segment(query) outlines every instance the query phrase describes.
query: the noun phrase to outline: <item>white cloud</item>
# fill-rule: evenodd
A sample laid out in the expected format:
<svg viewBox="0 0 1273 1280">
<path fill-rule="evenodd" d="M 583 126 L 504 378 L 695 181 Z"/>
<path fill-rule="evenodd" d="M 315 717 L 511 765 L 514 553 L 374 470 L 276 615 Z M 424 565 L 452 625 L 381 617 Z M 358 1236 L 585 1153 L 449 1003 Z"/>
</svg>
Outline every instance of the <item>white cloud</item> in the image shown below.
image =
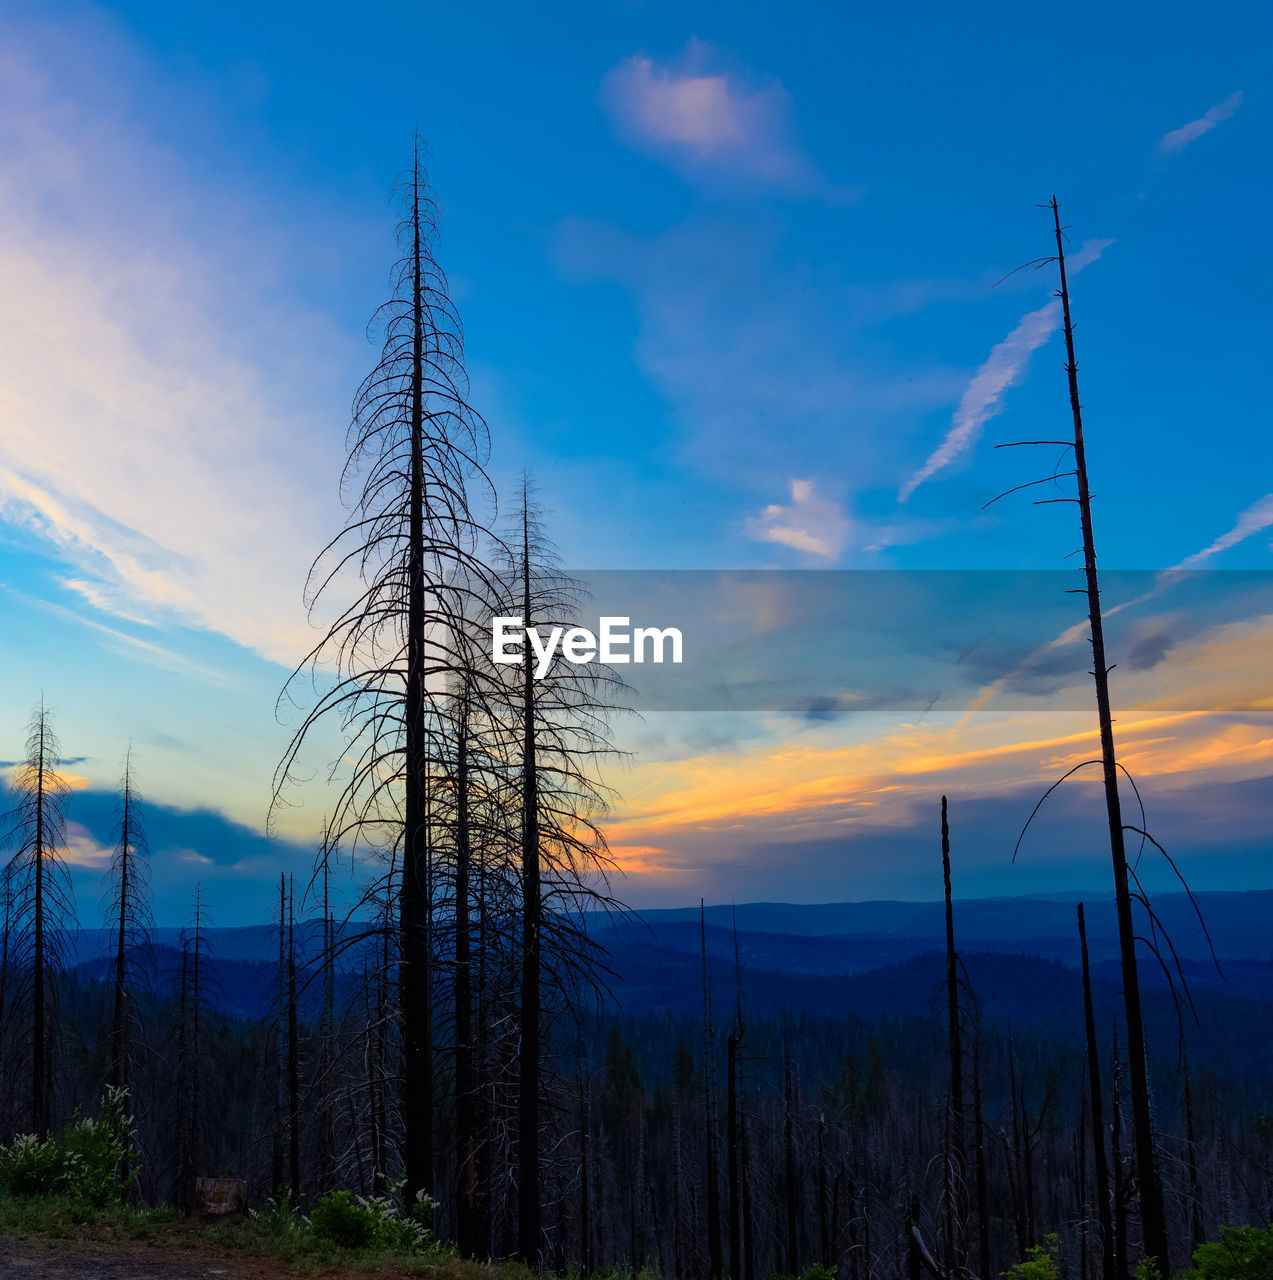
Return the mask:
<svg viewBox="0 0 1273 1280">
<path fill-rule="evenodd" d="M 1197 568 L 1208 560 L 1247 539 L 1273 526 L 1273 493 L 1269 493 L 1242 512 L 1231 529 L 1204 548 L 1187 557 L 1167 572 L 1172 574 Z"/>
<path fill-rule="evenodd" d="M 752 517 L 747 521 L 747 532 L 754 540 L 777 543 L 812 556 L 833 561 L 838 559 L 847 542 L 851 522 L 840 504 L 815 496 L 812 480 L 796 479 L 791 481 L 791 501 L 789 505 L 773 504 L 766 506 L 758 516 Z"/>
<path fill-rule="evenodd" d="M 1158 150 L 1161 155 L 1172 155 L 1180 152 L 1190 143 L 1234 115 L 1242 103 L 1243 95 L 1240 90 L 1209 109 L 1200 117 L 1166 134 L 1160 139 Z"/>
<path fill-rule="evenodd" d="M 0 62 L 0 109 L 11 124 L 0 147 L 0 420 L 0 519 L 51 547 L 71 571 L 62 579 L 91 606 L 135 620 L 184 622 L 225 635 L 260 654 L 290 665 L 312 641 L 300 598 L 308 563 L 341 518 L 335 496 L 344 426 L 343 339 L 286 291 L 284 276 L 303 252 L 279 242 L 285 220 L 262 211 L 255 196 L 239 202 L 228 175 L 202 170 L 146 139 L 144 129 L 100 84 L 87 87 L 42 67 L 21 40 L 8 38 Z M 298 242 L 323 230 L 316 224 L 292 229 Z"/>
<path fill-rule="evenodd" d="M 899 489 L 899 501 L 905 502 L 921 484 L 946 467 L 976 442 L 986 422 L 1000 411 L 1004 394 L 1023 376 L 1033 352 L 1046 343 L 1061 323 L 1061 304 L 1054 299 L 1044 306 L 1025 315 L 1005 338 L 994 346 L 986 360 L 966 387 L 945 438 L 920 469 L 910 476 Z M 1067 256 L 1068 273 L 1071 277 L 1095 260 L 1112 240 L 1087 241 L 1073 256 Z"/>
<path fill-rule="evenodd" d="M 678 59 L 661 65 L 646 55 L 633 56 L 611 70 L 602 82 L 601 100 L 621 137 L 631 145 L 654 153 L 687 176 L 722 172 L 805 193 L 817 189 L 836 195 L 792 139 L 792 111 L 789 96 L 777 81 L 754 87 L 735 74 L 707 69 L 713 52 L 705 42 L 692 39 Z"/>
</svg>

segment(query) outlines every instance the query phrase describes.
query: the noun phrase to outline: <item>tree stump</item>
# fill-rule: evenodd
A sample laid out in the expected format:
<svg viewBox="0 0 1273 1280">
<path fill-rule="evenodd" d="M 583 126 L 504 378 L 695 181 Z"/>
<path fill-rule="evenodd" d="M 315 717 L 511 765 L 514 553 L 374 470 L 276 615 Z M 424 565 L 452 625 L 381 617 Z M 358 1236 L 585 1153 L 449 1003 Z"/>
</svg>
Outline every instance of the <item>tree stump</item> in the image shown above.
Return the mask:
<svg viewBox="0 0 1273 1280">
<path fill-rule="evenodd" d="M 196 1179 L 190 1215 L 205 1220 L 220 1220 L 236 1214 L 243 1214 L 246 1210 L 246 1182 L 242 1179 L 227 1177 L 210 1178 L 200 1177 Z"/>
</svg>

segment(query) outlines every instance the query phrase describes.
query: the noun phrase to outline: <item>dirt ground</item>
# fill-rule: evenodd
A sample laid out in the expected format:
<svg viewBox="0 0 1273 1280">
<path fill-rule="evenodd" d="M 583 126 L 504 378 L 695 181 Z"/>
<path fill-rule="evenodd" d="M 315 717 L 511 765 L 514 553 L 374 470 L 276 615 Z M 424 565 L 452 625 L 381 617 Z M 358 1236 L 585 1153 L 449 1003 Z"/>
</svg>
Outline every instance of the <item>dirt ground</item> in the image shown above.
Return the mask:
<svg viewBox="0 0 1273 1280">
<path fill-rule="evenodd" d="M 237 1255 L 218 1257 L 166 1243 L 162 1244 L 140 1242 L 110 1246 L 77 1240 L 0 1239 L 0 1276 L 5 1280 L 212 1280 L 292 1280 L 296 1273 L 276 1261 Z"/>
</svg>

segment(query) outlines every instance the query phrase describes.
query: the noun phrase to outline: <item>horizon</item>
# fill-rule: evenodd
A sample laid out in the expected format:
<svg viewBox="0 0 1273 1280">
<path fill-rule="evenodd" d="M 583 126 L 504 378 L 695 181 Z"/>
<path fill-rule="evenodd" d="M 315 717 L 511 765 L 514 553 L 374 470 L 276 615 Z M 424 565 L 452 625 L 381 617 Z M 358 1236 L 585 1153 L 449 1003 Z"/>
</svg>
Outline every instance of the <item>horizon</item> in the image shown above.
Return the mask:
<svg viewBox="0 0 1273 1280">
<path fill-rule="evenodd" d="M 1055 795 L 1014 865 L 1013 844 L 1038 797 L 1095 742 L 1081 611 L 1058 583 L 1078 535 L 1068 507 L 989 501 L 1053 462 L 994 444 L 1054 436 L 1068 421 L 1053 279 L 1013 268 L 1049 250 L 1049 193 L 1065 205 L 1120 750 L 1174 859 L 1197 888 L 1273 887 L 1273 726 L 1266 659 L 1273 640 L 1273 462 L 1260 354 L 1273 338 L 1260 201 L 1249 199 L 1272 103 L 1254 38 L 1234 43 L 1220 22 L 1184 45 L 1169 30 L 1098 10 L 1103 37 L 1072 54 L 1085 94 L 1035 56 L 1039 16 L 930 15 L 921 42 L 891 14 L 822 13 L 816 43 L 801 26 L 660 4 L 581 19 L 554 39 L 509 4 L 476 49 L 458 14 L 407 15 L 392 51 L 361 29 L 307 23 L 299 48 L 286 4 L 264 15 L 232 3 L 218 19 L 128 0 L 6 9 L 0 104 L 16 125 L 0 145 L 0 224 L 9 343 L 0 355 L 0 724 L 0 768 L 15 766 L 32 705 L 47 696 L 71 785 L 67 850 L 81 917 L 90 918 L 114 838 L 112 795 L 130 742 L 151 831 L 156 910 L 181 918 L 196 880 L 218 919 L 264 914 L 279 873 L 309 874 L 327 802 L 321 751 L 267 836 L 271 778 L 289 737 L 274 708 L 289 670 L 316 638 L 302 607 L 306 566 L 344 519 L 337 489 L 350 398 L 375 359 L 363 326 L 383 299 L 395 216 L 386 201 L 417 122 L 431 149 L 443 263 L 464 322 L 474 404 L 490 423 L 492 482 L 507 499 L 528 467 L 564 564 L 584 565 L 615 612 L 686 629 L 690 664 L 680 684 L 642 673 L 646 714 L 615 721 L 617 802 L 604 825 L 628 898 L 645 909 L 710 898 L 923 899 L 934 881 L 937 797 L 950 794 L 957 896 L 1056 891 L 1095 881 L 1106 865 L 1099 785 L 1080 776 Z M 392 71 L 424 39 L 449 53 L 427 84 Z M 801 614 L 848 641 L 829 671 Z M 465 84 L 494 67 L 502 90 L 470 114 Z M 956 68 L 996 51 L 992 99 Z M 862 574 L 896 584 L 853 612 Z M 721 618 L 743 619 L 753 648 L 731 644 Z M 790 686 L 768 697 L 748 692 L 775 670 Z M 1200 448 L 1200 416 L 1224 433 Z"/>
</svg>

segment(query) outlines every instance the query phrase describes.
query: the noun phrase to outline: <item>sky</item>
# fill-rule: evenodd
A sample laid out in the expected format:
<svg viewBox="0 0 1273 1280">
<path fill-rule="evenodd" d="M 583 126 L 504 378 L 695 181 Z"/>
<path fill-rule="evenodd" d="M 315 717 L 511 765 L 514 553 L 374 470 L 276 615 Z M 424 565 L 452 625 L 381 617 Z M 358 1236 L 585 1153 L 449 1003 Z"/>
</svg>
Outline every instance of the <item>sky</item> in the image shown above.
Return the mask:
<svg viewBox="0 0 1273 1280">
<path fill-rule="evenodd" d="M 1106 601 L 1120 610 L 1119 739 L 1156 824 L 1200 887 L 1273 886 L 1268 601 L 1251 583 L 1273 567 L 1273 438 L 1266 395 L 1273 271 L 1266 231 L 1273 12 L 1255 3 L 1157 7 L 1152 23 L 1130 8 L 1071 4 L 1060 46 L 1052 13 L 1017 6 L 700 4 L 412 5 L 12 3 L 0 15 L 0 761 L 17 760 L 33 705 L 52 706 L 72 782 L 70 849 L 82 918 L 92 917 L 112 836 L 111 797 L 130 741 L 151 817 L 157 916 L 183 919 L 197 878 L 221 924 L 263 917 L 277 872 L 310 864 L 322 798 L 301 796 L 266 838 L 271 775 L 289 734 L 274 705 L 284 679 L 313 641 L 301 597 L 307 565 L 343 519 L 337 486 L 351 399 L 375 357 L 365 325 L 387 292 L 394 214 L 388 195 L 417 132 L 429 142 L 441 220 L 440 258 L 463 318 L 474 401 L 491 426 L 493 479 L 505 493 L 530 469 L 565 563 L 583 572 L 710 571 L 723 593 L 739 571 L 775 571 L 743 622 L 770 663 L 816 700 L 655 702 L 617 728 L 628 761 L 609 831 L 633 903 L 934 897 L 933 812 L 944 789 L 966 837 L 956 885 L 961 894 L 1022 893 L 1104 885 L 1098 792 L 1088 783 L 1068 787 L 1015 864 L 1015 835 L 1045 785 L 1092 752 L 1078 605 L 1058 584 L 1054 605 L 941 591 L 909 617 L 925 643 L 898 645 L 885 627 L 859 641 L 883 663 L 858 681 L 916 692 L 915 661 L 945 699 L 876 697 L 850 710 L 817 655 L 768 623 L 794 573 L 884 570 L 951 583 L 970 573 L 1065 572 L 1077 540 L 1072 507 L 990 498 L 1055 466 L 1055 454 L 992 448 L 1005 439 L 1061 438 L 1069 424 L 1052 273 L 1018 266 L 1050 253 L 1048 197 L 1064 203 L 1101 565 L 1124 572 Z M 951 641 L 979 621 L 976 654 Z"/>
</svg>

